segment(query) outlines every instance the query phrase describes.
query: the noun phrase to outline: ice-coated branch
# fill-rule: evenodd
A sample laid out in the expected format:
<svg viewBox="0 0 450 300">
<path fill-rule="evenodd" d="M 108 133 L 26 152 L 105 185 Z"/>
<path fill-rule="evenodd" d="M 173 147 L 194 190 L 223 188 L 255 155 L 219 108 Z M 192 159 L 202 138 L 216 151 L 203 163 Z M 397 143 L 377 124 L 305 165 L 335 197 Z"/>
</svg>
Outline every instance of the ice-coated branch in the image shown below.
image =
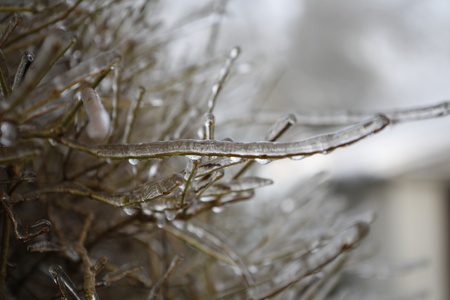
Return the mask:
<svg viewBox="0 0 450 300">
<path fill-rule="evenodd" d="M 180 263 L 183 261 L 183 257 L 178 255 L 175 255 L 175 256 L 172 260 L 167 270 L 163 276 L 158 282 L 154 284 L 147 298 L 147 300 L 155 299 L 155 298 L 158 294 L 158 293 L 162 286 L 166 283 Z"/>
<path fill-rule="evenodd" d="M 353 124 L 366 120 L 374 115 L 381 114 L 385 116 L 393 123 L 408 122 L 446 116 L 450 114 L 450 100 L 436 104 L 427 106 L 388 110 L 380 112 L 356 111 L 299 111 L 294 114 L 297 120 L 297 125 L 312 126 L 332 126 Z M 244 122 L 256 123 L 265 123 L 270 122 L 279 117 L 279 113 L 271 112 L 261 113 L 255 116 L 246 116 Z M 226 120 L 225 123 L 230 124 L 241 124 L 242 119 L 237 120 Z"/>
<path fill-rule="evenodd" d="M 370 135 L 378 132 L 385 128 L 390 123 L 388 118 L 382 115 L 378 115 L 367 121 L 337 132 L 294 142 L 243 142 L 208 140 L 183 140 L 161 141 L 149 143 L 121 145 L 117 144 L 102 145 L 95 147 L 90 147 L 81 145 L 63 138 L 58 139 L 61 143 L 72 148 L 93 154 L 99 157 L 120 159 L 129 158 L 141 159 L 152 158 L 156 158 L 179 155 L 180 156 L 192 155 L 197 156 L 216 156 L 237 157 L 257 159 L 271 159 L 290 158 L 297 159 L 319 153 L 325 154 L 337 148 L 352 144 Z"/>
<path fill-rule="evenodd" d="M 64 271 L 60 265 L 51 265 L 49 268 L 49 272 L 52 276 L 60 291 L 62 299 L 69 299 L 70 295 L 71 295 L 73 299 L 81 300 L 82 299 L 78 294 L 77 290 L 74 284 L 70 278 Z"/>
</svg>

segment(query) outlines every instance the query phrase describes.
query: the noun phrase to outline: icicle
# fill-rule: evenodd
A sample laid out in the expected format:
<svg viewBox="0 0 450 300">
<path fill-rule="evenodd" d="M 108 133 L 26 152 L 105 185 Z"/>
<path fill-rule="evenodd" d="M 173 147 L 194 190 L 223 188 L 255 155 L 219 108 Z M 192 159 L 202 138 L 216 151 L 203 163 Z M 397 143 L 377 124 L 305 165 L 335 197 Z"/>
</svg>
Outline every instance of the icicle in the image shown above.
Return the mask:
<svg viewBox="0 0 450 300">
<path fill-rule="evenodd" d="M 203 131 L 203 139 L 207 140 L 211 140 L 214 139 L 214 125 L 215 119 L 213 114 L 211 113 L 207 113 L 205 116 L 204 126 Z"/>
<path fill-rule="evenodd" d="M 87 126 L 86 131 L 89 137 L 94 140 L 99 141 L 106 139 L 110 130 L 111 122 L 110 117 L 108 113 L 103 106 L 99 97 L 96 91 L 91 88 L 84 88 L 81 93 L 81 98 L 89 118 L 89 122 Z"/>
</svg>

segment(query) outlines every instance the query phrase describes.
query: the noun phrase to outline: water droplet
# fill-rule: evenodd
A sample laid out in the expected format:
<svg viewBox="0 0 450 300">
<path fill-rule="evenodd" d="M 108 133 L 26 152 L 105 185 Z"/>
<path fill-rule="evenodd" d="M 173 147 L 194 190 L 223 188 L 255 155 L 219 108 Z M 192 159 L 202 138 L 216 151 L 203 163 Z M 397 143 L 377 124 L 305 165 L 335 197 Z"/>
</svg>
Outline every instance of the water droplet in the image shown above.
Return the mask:
<svg viewBox="0 0 450 300">
<path fill-rule="evenodd" d="M 153 215 L 153 211 L 152 210 L 147 208 L 143 208 L 142 210 L 143 214 L 149 216 Z"/>
<path fill-rule="evenodd" d="M 167 210 L 165 211 L 164 211 L 166 218 L 168 221 L 172 221 L 175 220 L 176 216 L 176 211 L 171 210 Z"/>
<path fill-rule="evenodd" d="M 80 259 L 80 258 L 77 252 L 71 247 L 69 247 L 64 253 L 70 260 L 74 262 L 78 262 Z"/>
<path fill-rule="evenodd" d="M 151 178 L 155 177 L 158 172 L 158 168 L 159 164 L 157 163 L 156 163 L 152 165 L 151 166 L 149 169 L 148 174 L 149 178 Z"/>
<path fill-rule="evenodd" d="M 124 207 L 123 209 L 126 214 L 130 216 L 135 215 L 138 211 L 138 209 L 136 207 L 132 206 L 126 206 L 128 207 Z"/>
<path fill-rule="evenodd" d="M 240 51 L 241 51 L 239 47 L 234 47 L 231 51 L 229 55 L 230 58 L 233 59 L 237 58 L 240 53 Z"/>
<path fill-rule="evenodd" d="M 17 128 L 11 123 L 6 121 L 1 123 L 1 128 L 0 126 L 1 133 L 0 144 L 1 144 L 7 147 L 11 146 L 16 139 L 17 135 Z"/>
<path fill-rule="evenodd" d="M 204 197 L 200 197 L 200 201 L 205 202 L 211 202 L 216 200 L 216 197 L 214 196 L 202 196 Z"/>
<path fill-rule="evenodd" d="M 258 267 L 253 265 L 254 266 L 249 266 L 248 269 L 249 272 L 254 274 L 258 273 L 259 269 Z"/>
<path fill-rule="evenodd" d="M 162 228 L 167 224 L 166 219 L 166 217 L 164 213 L 155 213 L 154 215 L 156 219 L 156 225 L 158 228 Z"/>
<path fill-rule="evenodd" d="M 219 213 L 223 212 L 224 208 L 219 206 L 214 206 L 213 208 L 212 206 L 212 211 L 215 213 Z"/>
<path fill-rule="evenodd" d="M 137 159 L 128 159 L 128 161 L 131 165 L 135 166 L 139 164 L 139 160 Z"/>
<path fill-rule="evenodd" d="M 288 157 L 292 160 L 300 160 L 305 158 L 307 156 L 301 155 L 297 155 L 299 156 L 294 156 Z"/>
<path fill-rule="evenodd" d="M 159 204 L 154 204 L 153 209 L 156 211 L 163 211 L 168 207 L 164 204 L 158 203 Z"/>
<path fill-rule="evenodd" d="M 242 161 L 244 159 L 240 157 L 230 157 L 230 161 L 234 163 L 237 163 Z"/>
<path fill-rule="evenodd" d="M 198 161 L 201 160 L 202 156 L 194 155 L 187 155 L 186 157 L 190 160 L 194 161 Z"/>
<path fill-rule="evenodd" d="M 269 164 L 272 160 L 270 159 L 260 159 L 259 158 L 255 159 L 256 162 L 263 165 Z"/>
<path fill-rule="evenodd" d="M 53 140 L 55 139 L 49 138 L 48 141 L 50 144 L 50 145 L 54 146 L 54 147 L 58 145 L 57 141 Z"/>
</svg>

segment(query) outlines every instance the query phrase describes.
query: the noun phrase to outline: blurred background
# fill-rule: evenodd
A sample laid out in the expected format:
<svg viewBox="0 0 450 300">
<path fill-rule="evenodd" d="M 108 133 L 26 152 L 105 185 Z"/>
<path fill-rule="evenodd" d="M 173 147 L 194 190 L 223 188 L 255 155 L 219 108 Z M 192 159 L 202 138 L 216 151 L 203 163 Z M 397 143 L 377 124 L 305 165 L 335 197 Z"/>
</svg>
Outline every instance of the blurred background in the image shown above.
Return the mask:
<svg viewBox="0 0 450 300">
<path fill-rule="evenodd" d="M 268 73 L 270 97 L 261 100 L 261 111 L 286 113 L 304 110 L 328 110 L 351 109 L 377 112 L 400 108 L 431 105 L 449 99 L 450 93 L 450 2 L 441 0 L 393 1 L 340 1 L 255 0 L 239 1 L 230 0 L 227 4 L 218 41 L 217 51 L 228 51 L 232 45 L 239 45 L 243 51 L 241 61 L 264 61 Z M 376 259 L 380 267 L 369 279 L 370 284 L 388 287 L 395 294 L 421 297 L 424 290 L 426 299 L 449 299 L 448 229 L 450 162 L 449 156 L 450 142 L 448 135 L 450 121 L 449 117 L 396 125 L 377 135 L 345 149 L 339 149 L 326 156 L 320 155 L 294 163 L 290 161 L 277 161 L 261 168 L 262 174 L 274 179 L 276 188 L 291 185 L 322 170 L 330 174 L 339 191 L 360 205 L 376 209 L 378 218 L 373 227 L 372 238 L 379 247 Z M 424 264 L 410 272 L 407 266 Z"/>
<path fill-rule="evenodd" d="M 218 34 L 213 48 L 199 54 L 205 56 L 227 52 L 235 45 L 241 46 L 242 54 L 236 67 L 238 74 L 248 72 L 258 76 L 251 89 L 247 89 L 248 99 L 242 96 L 224 103 L 220 99 L 215 111 L 217 123 L 226 123 L 249 103 L 258 108 L 258 112 L 282 115 L 289 112 L 310 111 L 356 110 L 380 112 L 401 108 L 427 106 L 445 101 L 450 95 L 450 2 L 445 0 L 364 1 L 280 0 L 214 1 L 200 0 L 190 3 L 186 9 L 180 9 L 178 1 L 167 1 L 165 8 L 174 21 L 206 7 L 215 9 L 218 13 L 205 22 L 221 24 L 216 29 Z M 371 267 L 367 271 L 367 284 L 382 287 L 384 292 L 406 296 L 398 299 L 449 299 L 448 223 L 450 190 L 449 186 L 450 168 L 448 130 L 450 126 L 450 117 L 394 125 L 380 133 L 345 149 L 339 149 L 326 156 L 320 155 L 296 162 L 288 160 L 274 162 L 261 168 L 260 175 L 274 179 L 275 183 L 273 190 L 265 190 L 265 196 L 278 194 L 276 189 L 288 188 L 320 172 L 327 172 L 335 184 L 337 190 L 358 207 L 376 210 L 377 217 L 370 240 L 378 250 Z M 191 34 L 173 50 L 182 52 L 182 62 L 198 56 L 194 31 L 205 30 L 200 21 L 184 29 Z M 236 140 L 260 139 L 260 134 L 241 129 L 240 134 L 231 137 Z M 302 137 L 300 127 L 289 139 Z M 173 27 L 169 20 L 165 25 L 169 28 Z"/>
</svg>

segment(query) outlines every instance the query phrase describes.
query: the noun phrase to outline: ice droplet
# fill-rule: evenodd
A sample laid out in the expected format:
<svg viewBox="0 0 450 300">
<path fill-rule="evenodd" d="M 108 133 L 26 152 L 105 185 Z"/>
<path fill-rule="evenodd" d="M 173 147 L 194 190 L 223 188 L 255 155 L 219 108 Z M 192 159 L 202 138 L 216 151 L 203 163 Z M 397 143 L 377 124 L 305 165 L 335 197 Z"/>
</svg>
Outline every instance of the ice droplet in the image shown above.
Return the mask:
<svg viewBox="0 0 450 300">
<path fill-rule="evenodd" d="M 149 216 L 153 215 L 153 211 L 152 210 L 147 208 L 143 208 L 142 211 L 143 214 Z"/>
<path fill-rule="evenodd" d="M 1 123 L 1 128 L 0 126 L 1 133 L 0 144 L 1 144 L 7 147 L 11 146 L 16 139 L 17 135 L 17 129 L 15 125 L 14 125 L 10 122 L 5 121 Z"/>
<path fill-rule="evenodd" d="M 164 228 L 162 227 L 166 226 L 166 217 L 164 213 L 163 213 L 157 212 L 159 213 L 155 213 L 154 215 L 156 219 L 156 226 L 159 228 Z"/>
<path fill-rule="evenodd" d="M 131 206 L 126 206 L 124 207 L 124 211 L 127 215 L 131 216 L 135 215 L 138 211 L 139 210 L 135 207 Z"/>
<path fill-rule="evenodd" d="M 269 164 L 269 163 L 273 161 L 270 159 L 262 159 L 258 158 L 254 160 L 256 161 L 256 162 L 263 165 Z"/>
<path fill-rule="evenodd" d="M 53 145 L 54 147 L 58 145 L 58 144 L 54 139 L 50 138 L 49 137 L 48 141 L 52 147 Z"/>
<path fill-rule="evenodd" d="M 212 206 L 212 211 L 217 214 L 223 212 L 224 208 L 219 206 L 214 206 L 213 208 Z"/>
<path fill-rule="evenodd" d="M 139 160 L 137 159 L 128 159 L 128 161 L 131 165 L 135 166 L 139 164 Z"/>
<path fill-rule="evenodd" d="M 194 161 L 199 160 L 203 157 L 202 156 L 196 155 L 186 155 L 187 158 Z"/>
<path fill-rule="evenodd" d="M 258 273 L 259 269 L 258 267 L 253 265 L 254 266 L 249 266 L 248 268 L 249 272 L 254 274 Z"/>
<path fill-rule="evenodd" d="M 176 216 L 176 211 L 169 210 L 165 210 L 164 212 L 167 220 L 168 221 L 172 222 L 171 221 L 175 220 Z"/>
<path fill-rule="evenodd" d="M 233 163 L 237 163 L 242 161 L 244 159 L 240 157 L 230 157 L 230 161 Z"/>
<path fill-rule="evenodd" d="M 288 157 L 292 160 L 301 160 L 305 158 L 307 156 L 303 155 L 297 155 L 299 156 L 294 156 Z"/>
</svg>

